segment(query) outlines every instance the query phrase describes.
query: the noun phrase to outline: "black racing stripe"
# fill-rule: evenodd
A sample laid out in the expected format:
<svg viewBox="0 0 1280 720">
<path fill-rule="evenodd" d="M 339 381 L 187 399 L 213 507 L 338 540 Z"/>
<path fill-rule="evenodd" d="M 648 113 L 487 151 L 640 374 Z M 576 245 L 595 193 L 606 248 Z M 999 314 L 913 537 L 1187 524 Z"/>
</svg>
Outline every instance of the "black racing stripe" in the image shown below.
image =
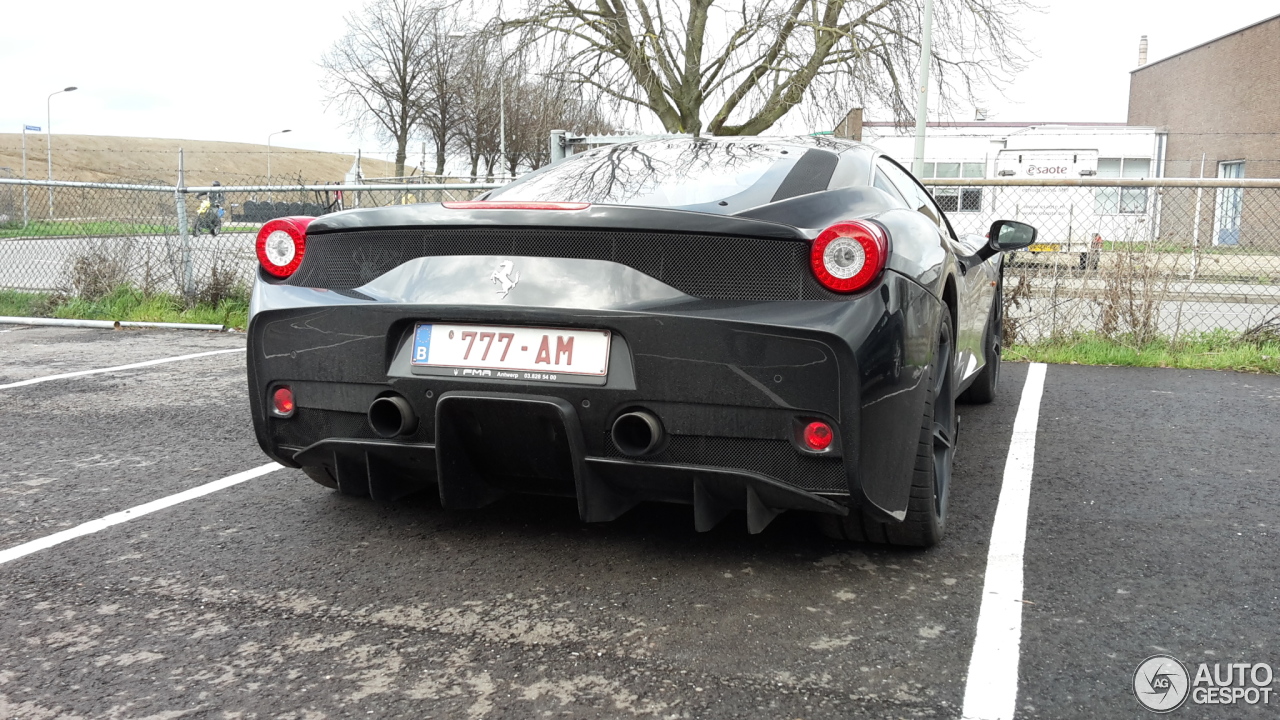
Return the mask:
<svg viewBox="0 0 1280 720">
<path fill-rule="evenodd" d="M 837 166 L 839 158 L 837 154 L 824 150 L 810 149 L 798 160 L 785 178 L 772 198 L 771 203 L 798 196 L 826 190 Z"/>
</svg>

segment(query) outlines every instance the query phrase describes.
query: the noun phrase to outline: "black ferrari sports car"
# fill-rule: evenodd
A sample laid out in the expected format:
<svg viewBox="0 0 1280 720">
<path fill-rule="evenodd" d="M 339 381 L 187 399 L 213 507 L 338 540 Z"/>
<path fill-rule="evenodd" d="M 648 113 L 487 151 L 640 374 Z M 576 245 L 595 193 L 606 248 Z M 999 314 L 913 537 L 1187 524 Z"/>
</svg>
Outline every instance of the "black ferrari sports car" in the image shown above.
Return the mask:
<svg viewBox="0 0 1280 720">
<path fill-rule="evenodd" d="M 674 138 L 598 148 L 529 174 L 476 200 L 346 211 L 318 218 L 279 218 L 261 227 L 248 333 L 248 378 L 257 440 L 270 457 L 342 492 L 387 500 L 422 491 L 437 492 L 445 508 L 478 508 L 514 492 L 575 497 L 583 521 L 610 521 L 645 500 L 692 505 L 696 529 L 708 530 L 733 511 L 742 509 L 753 534 L 786 509 L 815 513 L 835 537 L 921 547 L 937 543 L 945 531 L 952 462 L 959 426 L 955 400 L 990 401 L 997 390 L 1001 336 L 1001 252 L 1033 243 L 1036 230 L 1022 223 L 998 220 L 987 237 L 957 237 L 935 200 L 902 166 L 867 145 L 828 138 Z"/>
</svg>

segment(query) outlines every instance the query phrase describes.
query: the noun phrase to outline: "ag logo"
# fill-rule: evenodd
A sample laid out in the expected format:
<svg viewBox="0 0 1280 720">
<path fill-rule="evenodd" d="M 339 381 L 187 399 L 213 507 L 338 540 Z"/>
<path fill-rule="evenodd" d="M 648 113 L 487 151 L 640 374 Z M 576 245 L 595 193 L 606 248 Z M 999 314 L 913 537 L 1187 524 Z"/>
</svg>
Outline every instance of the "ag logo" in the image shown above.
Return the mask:
<svg viewBox="0 0 1280 720">
<path fill-rule="evenodd" d="M 1138 701 L 1149 710 L 1159 713 L 1167 713 L 1180 707 L 1187 699 L 1189 688 L 1189 675 L 1184 665 L 1174 657 L 1167 655 L 1154 655 L 1143 661 L 1136 670 L 1133 680 L 1133 688 Z"/>
<path fill-rule="evenodd" d="M 505 298 L 508 294 L 516 285 L 519 282 L 520 276 L 518 272 L 514 271 L 514 265 L 513 261 L 503 260 L 490 276 L 490 281 L 497 284 L 501 287 L 496 291 L 501 297 Z"/>
</svg>

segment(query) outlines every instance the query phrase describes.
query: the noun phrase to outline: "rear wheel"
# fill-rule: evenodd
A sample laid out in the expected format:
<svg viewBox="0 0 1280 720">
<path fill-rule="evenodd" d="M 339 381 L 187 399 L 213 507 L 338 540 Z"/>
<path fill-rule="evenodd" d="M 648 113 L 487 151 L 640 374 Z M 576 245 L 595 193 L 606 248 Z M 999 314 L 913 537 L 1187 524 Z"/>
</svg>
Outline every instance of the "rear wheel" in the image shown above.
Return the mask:
<svg viewBox="0 0 1280 720">
<path fill-rule="evenodd" d="M 882 522 L 859 507 L 850 508 L 850 515 L 843 517 L 823 516 L 823 530 L 829 537 L 857 542 L 866 542 L 915 547 L 928 547 L 937 544 L 945 533 L 949 491 L 958 425 L 954 395 L 954 339 L 950 314 L 944 310 L 939 330 L 934 359 L 929 368 L 927 382 L 927 394 L 923 409 L 909 501 L 905 519 L 900 522 Z"/>
<path fill-rule="evenodd" d="M 958 398 L 962 403 L 983 404 L 992 402 L 997 395 L 1001 359 L 1003 328 L 1003 305 L 1002 284 L 998 284 L 990 313 L 988 325 L 984 340 L 984 353 L 986 357 L 986 363 L 973 382 Z"/>
</svg>

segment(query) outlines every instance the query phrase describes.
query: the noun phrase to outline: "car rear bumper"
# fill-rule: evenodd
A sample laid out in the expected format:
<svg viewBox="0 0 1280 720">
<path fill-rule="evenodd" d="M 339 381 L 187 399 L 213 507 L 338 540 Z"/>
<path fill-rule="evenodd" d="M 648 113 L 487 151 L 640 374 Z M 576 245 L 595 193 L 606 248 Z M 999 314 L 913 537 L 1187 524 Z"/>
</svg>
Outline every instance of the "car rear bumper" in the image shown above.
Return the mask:
<svg viewBox="0 0 1280 720">
<path fill-rule="evenodd" d="M 312 305 L 333 294 L 301 288 L 287 288 L 289 296 L 312 295 L 297 307 L 257 311 L 250 324 L 248 362 L 254 426 L 263 451 L 286 466 L 326 466 L 345 490 L 388 498 L 437 486 L 446 507 L 474 507 L 513 491 L 577 496 L 584 520 L 608 519 L 643 499 L 693 504 L 701 523 L 730 508 L 746 509 L 755 528 L 775 509 L 840 512 L 850 496 L 892 513 L 888 498 L 902 494 L 899 465 L 909 468 L 918 427 L 919 371 L 929 362 L 928 348 L 909 340 L 908 326 L 931 314 L 920 311 L 932 298 L 917 284 L 890 272 L 875 290 L 843 302 L 759 302 L 682 300 L 647 308 L 620 310 L 354 302 Z M 415 374 L 408 361 L 412 330 L 418 321 L 611 330 L 613 341 L 606 384 L 593 386 Z M 609 433 L 617 416 L 639 407 L 659 417 L 667 438 L 657 452 L 638 458 L 624 456 Z M 379 438 L 365 417 L 371 402 L 390 393 L 406 399 L 416 419 L 412 431 L 394 438 Z M 837 439 L 822 453 L 807 450 L 798 430 L 814 419 L 833 426 Z M 293 388 L 297 409 L 291 418 L 277 418 L 269 412 L 268 394 L 282 383 Z"/>
</svg>

